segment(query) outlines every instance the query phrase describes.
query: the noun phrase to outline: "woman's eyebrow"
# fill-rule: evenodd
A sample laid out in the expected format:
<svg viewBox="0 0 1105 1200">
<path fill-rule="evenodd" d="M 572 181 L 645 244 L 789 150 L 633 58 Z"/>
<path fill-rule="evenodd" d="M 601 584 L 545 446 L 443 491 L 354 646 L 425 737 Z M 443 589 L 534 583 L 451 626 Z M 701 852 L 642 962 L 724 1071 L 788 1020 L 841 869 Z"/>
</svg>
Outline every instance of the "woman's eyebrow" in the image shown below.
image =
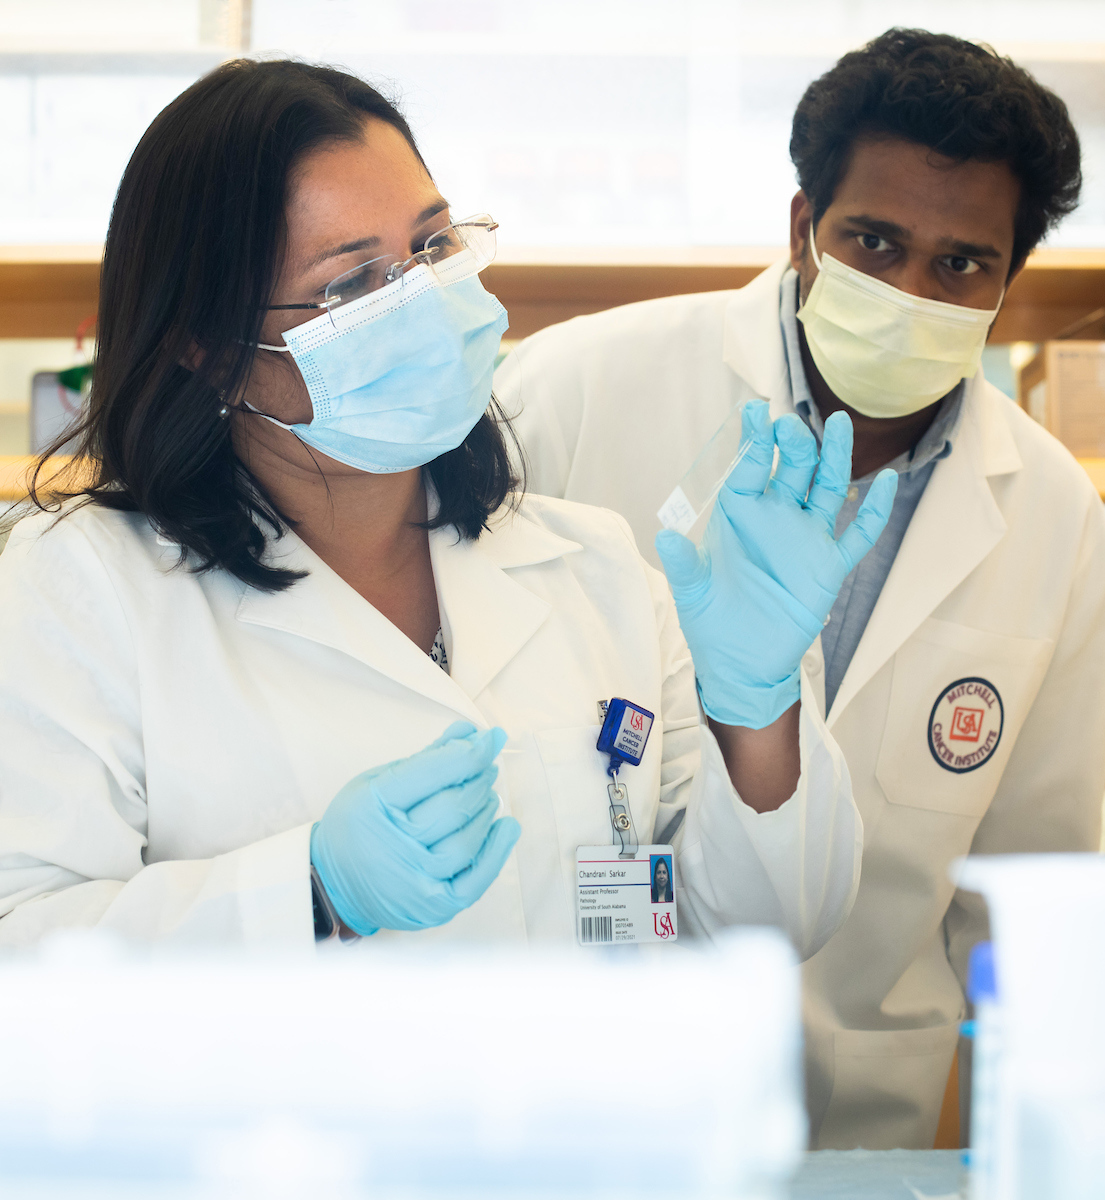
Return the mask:
<svg viewBox="0 0 1105 1200">
<path fill-rule="evenodd" d="M 314 256 L 303 266 L 302 270 L 310 270 L 331 258 L 362 250 L 367 250 L 379 247 L 381 239 L 377 236 L 370 236 L 345 243 L 339 246 L 325 250 Z"/>
<path fill-rule="evenodd" d="M 418 215 L 413 224 L 413 228 L 416 228 L 432 217 L 444 211 L 448 210 L 450 206 L 448 201 L 439 196 L 436 200 L 429 205 Z"/>
<path fill-rule="evenodd" d="M 381 238 L 375 235 L 344 243 L 336 247 L 327 249 L 314 256 L 303 266 L 302 270 L 310 270 L 331 258 L 359 251 L 379 248 Z M 435 216 L 449 208 L 449 203 L 443 198 L 439 197 L 417 215 L 412 227 L 416 228 Z"/>
</svg>

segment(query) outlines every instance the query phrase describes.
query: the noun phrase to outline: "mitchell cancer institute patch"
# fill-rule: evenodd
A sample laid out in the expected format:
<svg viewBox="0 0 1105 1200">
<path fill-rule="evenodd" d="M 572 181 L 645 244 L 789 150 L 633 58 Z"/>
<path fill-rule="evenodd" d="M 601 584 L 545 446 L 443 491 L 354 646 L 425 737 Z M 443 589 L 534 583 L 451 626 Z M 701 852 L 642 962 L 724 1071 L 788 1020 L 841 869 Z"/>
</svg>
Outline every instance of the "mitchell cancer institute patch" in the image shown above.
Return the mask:
<svg viewBox="0 0 1105 1200">
<path fill-rule="evenodd" d="M 1000 695 L 990 682 L 979 677 L 967 677 L 954 682 L 941 693 L 933 707 L 928 726 L 929 749 L 940 766 L 955 773 L 969 772 L 983 765 L 995 752 L 1002 734 L 1004 714 Z"/>
</svg>

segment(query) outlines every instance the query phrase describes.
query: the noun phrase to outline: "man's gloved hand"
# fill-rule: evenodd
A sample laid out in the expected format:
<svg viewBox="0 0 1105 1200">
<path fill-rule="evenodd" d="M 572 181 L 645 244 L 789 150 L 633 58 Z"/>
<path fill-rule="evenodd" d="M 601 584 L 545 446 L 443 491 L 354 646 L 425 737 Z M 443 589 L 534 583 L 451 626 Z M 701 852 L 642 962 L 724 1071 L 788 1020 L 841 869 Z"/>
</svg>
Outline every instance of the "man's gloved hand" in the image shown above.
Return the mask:
<svg viewBox="0 0 1105 1200">
<path fill-rule="evenodd" d="M 341 920 L 357 934 L 370 935 L 379 929 L 414 930 L 441 925 L 478 900 L 498 875 L 522 832 L 512 817 L 495 818 L 499 800 L 491 788 L 498 773 L 494 763 L 507 738 L 499 728 L 479 732 L 468 722 L 456 722 L 433 743 L 413 756 L 361 773 L 341 789 L 311 832 L 310 858 Z"/>
<path fill-rule="evenodd" d="M 880 471 L 854 520 L 837 540 L 833 529 L 851 479 L 852 424 L 845 413 L 835 413 L 827 420 L 819 459 L 816 440 L 797 414 L 789 414 L 772 423 L 765 401 L 748 401 L 742 415 L 742 442 L 751 439 L 752 446 L 722 487 L 700 548 L 675 531 L 661 530 L 655 543 L 674 596 L 680 623 L 693 657 L 703 707 L 708 716 L 722 724 L 762 729 L 776 720 L 800 698 L 799 670 L 802 656 L 820 633 L 845 578 L 874 544 L 890 516 L 898 479 L 894 470 Z M 773 476 L 772 467 L 775 446 L 780 456 Z"/>
</svg>

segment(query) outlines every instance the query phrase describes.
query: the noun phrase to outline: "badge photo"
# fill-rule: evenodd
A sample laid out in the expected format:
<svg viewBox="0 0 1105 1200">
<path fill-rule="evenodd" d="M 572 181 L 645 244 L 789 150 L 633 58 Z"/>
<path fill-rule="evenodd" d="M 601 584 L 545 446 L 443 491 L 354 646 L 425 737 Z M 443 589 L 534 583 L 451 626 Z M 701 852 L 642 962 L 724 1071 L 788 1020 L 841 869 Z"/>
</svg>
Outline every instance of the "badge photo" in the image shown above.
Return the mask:
<svg viewBox="0 0 1105 1200">
<path fill-rule="evenodd" d="M 980 677 L 965 677 L 950 684 L 938 697 L 931 711 L 928 726 L 928 744 L 933 757 L 942 768 L 955 773 L 965 773 L 978 769 L 990 759 L 998 747 L 1004 725 L 1004 709 L 1000 695 L 992 683 Z"/>
</svg>

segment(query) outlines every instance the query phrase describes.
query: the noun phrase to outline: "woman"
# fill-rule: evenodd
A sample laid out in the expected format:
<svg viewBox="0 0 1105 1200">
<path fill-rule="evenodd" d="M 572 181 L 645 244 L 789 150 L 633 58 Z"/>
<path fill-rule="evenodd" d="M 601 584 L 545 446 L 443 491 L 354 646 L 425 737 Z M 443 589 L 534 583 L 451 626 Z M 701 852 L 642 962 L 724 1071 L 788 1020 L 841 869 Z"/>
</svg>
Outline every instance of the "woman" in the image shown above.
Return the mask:
<svg viewBox="0 0 1105 1200">
<path fill-rule="evenodd" d="M 121 184 L 105 248 L 96 375 L 83 442 L 99 473 L 83 495 L 19 524 L 0 563 L 0 804 L 3 818 L 0 943 L 25 943 L 58 926 L 103 924 L 145 939 L 306 942 L 338 925 L 350 936 L 437 929 L 449 937 L 569 939 L 575 930 L 575 850 L 612 843 L 608 761 L 596 751 L 595 702 L 622 695 L 658 717 L 639 766 L 623 769 L 634 833 L 675 845 L 682 931 L 693 935 L 741 921 L 779 923 L 808 955 L 834 931 L 851 903 L 861 833 L 842 762 L 812 703 L 799 704 L 799 665 L 850 565 L 885 522 L 885 494 L 837 543 L 830 532 L 850 465 L 846 429 L 826 437 L 823 466 L 804 505 L 818 453 L 809 434 L 750 410 L 745 422 L 755 449 L 726 487 L 701 556 L 685 541 L 669 546 L 709 727 L 701 723 L 694 670 L 667 586 L 639 557 L 624 524 L 610 513 L 535 497 L 518 500 L 489 391 L 505 312 L 477 281 L 495 246 L 489 217 L 454 224 L 401 116 L 374 90 L 346 74 L 292 62 L 241 62 L 222 65 L 161 112 L 136 149 Z M 781 469 L 767 487 L 776 441 Z"/>
<path fill-rule="evenodd" d="M 651 891 L 651 902 L 655 904 L 664 903 L 672 903 L 674 899 L 671 883 L 670 873 L 667 856 L 656 856 L 654 864 Z"/>
</svg>

